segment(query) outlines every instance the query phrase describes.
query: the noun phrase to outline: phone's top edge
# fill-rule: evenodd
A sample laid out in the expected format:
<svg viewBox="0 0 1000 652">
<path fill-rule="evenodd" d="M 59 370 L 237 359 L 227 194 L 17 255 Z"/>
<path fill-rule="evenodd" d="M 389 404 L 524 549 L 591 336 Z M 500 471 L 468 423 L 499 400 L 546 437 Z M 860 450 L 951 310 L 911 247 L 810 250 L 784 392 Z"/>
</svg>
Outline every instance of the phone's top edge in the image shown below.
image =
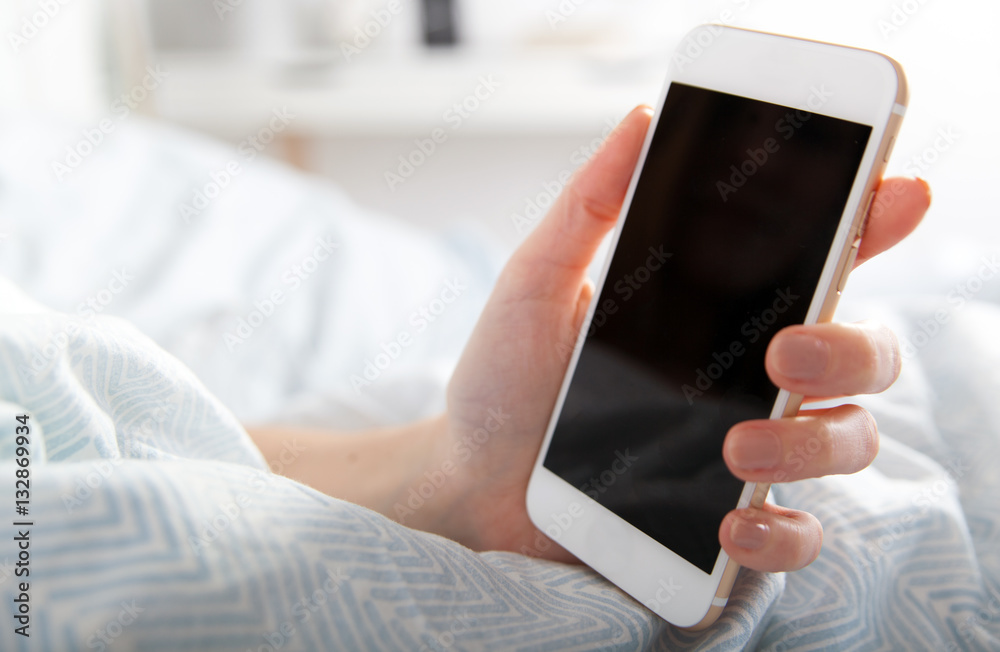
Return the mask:
<svg viewBox="0 0 1000 652">
<path fill-rule="evenodd" d="M 732 26 L 719 23 L 703 23 L 689 30 L 681 40 L 685 40 L 692 34 L 698 30 L 709 26 L 734 31 L 747 32 L 834 47 L 847 49 L 870 54 L 876 56 L 890 65 L 894 70 L 896 83 L 896 94 L 893 113 L 903 116 L 909 101 L 909 88 L 906 76 L 902 66 L 897 60 L 890 56 L 875 50 L 814 39 L 794 36 L 761 30 Z"/>
</svg>

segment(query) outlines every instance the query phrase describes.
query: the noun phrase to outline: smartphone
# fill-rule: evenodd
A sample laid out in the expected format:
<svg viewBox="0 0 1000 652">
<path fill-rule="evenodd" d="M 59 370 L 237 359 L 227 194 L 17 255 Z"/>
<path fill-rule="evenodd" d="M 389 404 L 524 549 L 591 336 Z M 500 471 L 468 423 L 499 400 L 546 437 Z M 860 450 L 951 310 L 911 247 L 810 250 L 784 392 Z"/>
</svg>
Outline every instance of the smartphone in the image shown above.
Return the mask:
<svg viewBox="0 0 1000 652">
<path fill-rule="evenodd" d="M 729 510 L 763 503 L 770 485 L 741 482 L 729 472 L 720 453 L 728 428 L 747 419 L 780 418 L 796 414 L 802 399 L 774 386 L 765 372 L 765 353 L 772 336 L 788 325 L 829 321 L 858 251 L 867 213 L 905 111 L 908 90 L 899 64 L 876 52 L 715 25 L 704 25 L 689 33 L 672 59 L 668 77 L 630 185 L 588 313 L 575 345 L 527 491 L 527 510 L 536 527 L 671 624 L 696 629 L 709 626 L 724 608 L 739 567 L 722 550 L 717 533 Z"/>
</svg>

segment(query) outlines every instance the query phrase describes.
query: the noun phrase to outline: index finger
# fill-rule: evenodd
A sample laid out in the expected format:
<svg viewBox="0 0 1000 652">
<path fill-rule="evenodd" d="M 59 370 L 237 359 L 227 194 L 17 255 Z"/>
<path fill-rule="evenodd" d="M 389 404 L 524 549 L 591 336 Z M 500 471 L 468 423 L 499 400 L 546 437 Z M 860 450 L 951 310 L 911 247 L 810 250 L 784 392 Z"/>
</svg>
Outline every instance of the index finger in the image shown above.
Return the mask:
<svg viewBox="0 0 1000 652">
<path fill-rule="evenodd" d="M 871 206 L 866 227 L 854 267 L 891 248 L 915 229 L 922 219 L 931 202 L 931 193 L 928 183 L 922 179 L 896 177 L 883 180 L 879 186 Z"/>
</svg>

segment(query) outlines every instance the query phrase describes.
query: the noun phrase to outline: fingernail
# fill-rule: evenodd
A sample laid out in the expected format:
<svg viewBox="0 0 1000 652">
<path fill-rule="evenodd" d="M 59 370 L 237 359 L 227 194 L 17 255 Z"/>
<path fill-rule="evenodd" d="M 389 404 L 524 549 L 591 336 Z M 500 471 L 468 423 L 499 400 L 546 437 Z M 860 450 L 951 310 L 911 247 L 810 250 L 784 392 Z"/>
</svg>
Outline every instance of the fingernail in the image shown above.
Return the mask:
<svg viewBox="0 0 1000 652">
<path fill-rule="evenodd" d="M 923 186 L 928 199 L 929 201 L 932 195 L 931 187 L 927 180 L 919 176 L 914 177 L 918 183 L 919 182 Z"/>
<path fill-rule="evenodd" d="M 823 377 L 829 363 L 830 353 L 829 346 L 825 341 L 810 335 L 800 334 L 790 334 L 783 337 L 777 350 L 775 366 L 778 372 L 786 377 L 798 380 L 813 380 Z"/>
<path fill-rule="evenodd" d="M 743 430 L 734 440 L 729 449 L 729 456 L 734 465 L 739 468 L 748 470 L 771 469 L 777 466 L 780 461 L 782 447 L 780 439 L 774 431 L 759 429 Z"/>
<path fill-rule="evenodd" d="M 732 541 L 739 547 L 750 550 L 756 550 L 762 548 L 765 544 L 769 535 L 769 529 L 767 525 L 763 523 L 748 520 L 741 517 L 736 517 L 733 522 L 730 534 Z"/>
</svg>

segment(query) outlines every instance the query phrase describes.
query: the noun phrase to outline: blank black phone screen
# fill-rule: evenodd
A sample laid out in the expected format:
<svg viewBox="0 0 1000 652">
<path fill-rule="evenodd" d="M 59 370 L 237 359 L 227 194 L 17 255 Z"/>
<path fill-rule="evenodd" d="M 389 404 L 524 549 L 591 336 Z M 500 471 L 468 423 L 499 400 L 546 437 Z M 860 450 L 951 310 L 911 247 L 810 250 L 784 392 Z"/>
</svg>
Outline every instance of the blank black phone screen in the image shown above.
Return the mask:
<svg viewBox="0 0 1000 652">
<path fill-rule="evenodd" d="M 816 111 L 807 111 L 674 82 L 670 87 L 557 422 L 543 466 L 708 574 L 719 556 L 718 529 L 725 514 L 736 506 L 743 486 L 726 468 L 720 452 L 728 428 L 741 421 L 768 417 L 779 392 L 766 375 L 764 360 L 767 344 L 781 328 L 804 321 L 871 133 L 872 127 L 822 115 L 823 89 L 801 100 Z"/>
</svg>

